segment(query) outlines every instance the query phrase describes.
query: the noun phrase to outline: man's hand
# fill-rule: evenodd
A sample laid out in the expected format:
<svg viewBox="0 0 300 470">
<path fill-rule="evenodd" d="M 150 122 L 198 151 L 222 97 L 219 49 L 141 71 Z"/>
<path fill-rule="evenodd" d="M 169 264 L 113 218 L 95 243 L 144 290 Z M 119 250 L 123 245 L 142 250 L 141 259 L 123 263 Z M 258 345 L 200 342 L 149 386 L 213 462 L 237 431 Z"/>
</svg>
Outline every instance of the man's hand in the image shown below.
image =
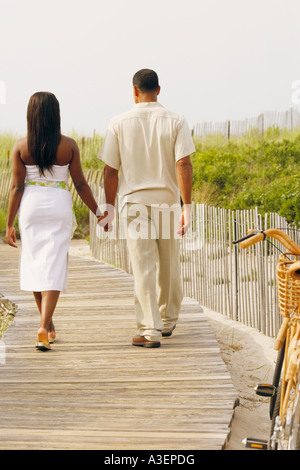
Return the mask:
<svg viewBox="0 0 300 470">
<path fill-rule="evenodd" d="M 178 229 L 176 233 L 178 236 L 182 236 L 186 233 L 190 226 L 191 222 L 191 205 L 185 205 L 182 213 L 179 220 L 179 225 Z"/>
<path fill-rule="evenodd" d="M 18 248 L 18 247 L 16 244 L 16 237 L 15 228 L 12 226 L 8 226 L 6 229 L 6 241 L 9 245 L 13 247 Z"/>
</svg>

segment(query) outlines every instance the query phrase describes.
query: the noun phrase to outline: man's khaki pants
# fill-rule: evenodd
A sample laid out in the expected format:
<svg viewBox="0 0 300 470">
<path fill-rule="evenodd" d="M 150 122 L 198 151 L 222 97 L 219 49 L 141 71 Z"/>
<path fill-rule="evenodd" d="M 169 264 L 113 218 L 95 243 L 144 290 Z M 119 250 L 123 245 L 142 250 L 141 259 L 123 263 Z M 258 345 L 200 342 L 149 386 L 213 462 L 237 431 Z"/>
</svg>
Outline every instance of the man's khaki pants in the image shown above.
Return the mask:
<svg viewBox="0 0 300 470">
<path fill-rule="evenodd" d="M 144 336 L 149 340 L 155 341 L 160 339 L 163 331 L 169 331 L 176 325 L 183 297 L 180 267 L 180 240 L 174 236 L 181 212 L 179 204 L 175 209 L 144 206 L 137 204 L 127 203 L 121 213 L 127 232 L 127 244 L 131 261 L 135 284 L 135 308 L 138 330 L 138 335 Z"/>
</svg>

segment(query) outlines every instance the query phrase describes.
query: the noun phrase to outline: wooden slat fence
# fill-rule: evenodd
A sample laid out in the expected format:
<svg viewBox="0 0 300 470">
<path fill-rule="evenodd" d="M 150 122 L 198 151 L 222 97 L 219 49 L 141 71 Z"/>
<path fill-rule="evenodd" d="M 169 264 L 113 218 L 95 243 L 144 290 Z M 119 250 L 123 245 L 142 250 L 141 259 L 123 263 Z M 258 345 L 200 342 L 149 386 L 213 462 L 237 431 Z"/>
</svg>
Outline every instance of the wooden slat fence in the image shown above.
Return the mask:
<svg viewBox="0 0 300 470">
<path fill-rule="evenodd" d="M 259 116 L 242 120 L 229 120 L 221 122 L 201 122 L 196 124 L 192 129 L 192 133 L 195 138 L 200 137 L 219 134 L 228 139 L 232 137 L 240 137 L 252 131 L 258 133 L 263 136 L 265 132 L 268 128 L 275 128 L 291 130 L 300 127 L 300 114 L 298 108 L 291 108 L 286 111 L 273 111 L 262 113 Z"/>
<path fill-rule="evenodd" d="M 285 219 L 276 214 L 267 214 L 263 217 L 259 214 L 257 209 L 244 211 L 233 211 L 211 207 L 201 204 L 193 204 L 193 212 L 192 227 L 181 243 L 181 265 L 184 290 L 184 295 L 194 299 L 204 306 L 249 326 L 256 328 L 263 333 L 272 337 L 276 336 L 281 323 L 281 318 L 278 306 L 276 287 L 276 266 L 279 253 L 278 249 L 284 249 L 277 241 L 273 240 L 274 246 L 264 241 L 246 250 L 242 250 L 239 246 L 233 245 L 233 241 L 245 235 L 248 229 L 254 229 L 261 230 L 273 227 L 284 229 L 300 245 L 299 232 L 289 226 Z M 128 273 L 132 272 L 125 238 L 118 216 L 112 233 L 108 234 L 96 225 L 96 218 L 91 216 L 90 225 L 90 241 L 92 254 L 96 258 L 120 268 Z M 104 201 L 103 187 L 94 186 L 93 190 L 100 206 Z"/>
<path fill-rule="evenodd" d="M 9 191 L 11 183 L 12 174 L 11 173 L 11 166 L 12 168 L 11 160 L 9 157 L 9 151 L 8 153 L 8 157 L 4 159 L 0 160 L 0 210 L 5 211 L 7 208 L 9 196 Z"/>
</svg>

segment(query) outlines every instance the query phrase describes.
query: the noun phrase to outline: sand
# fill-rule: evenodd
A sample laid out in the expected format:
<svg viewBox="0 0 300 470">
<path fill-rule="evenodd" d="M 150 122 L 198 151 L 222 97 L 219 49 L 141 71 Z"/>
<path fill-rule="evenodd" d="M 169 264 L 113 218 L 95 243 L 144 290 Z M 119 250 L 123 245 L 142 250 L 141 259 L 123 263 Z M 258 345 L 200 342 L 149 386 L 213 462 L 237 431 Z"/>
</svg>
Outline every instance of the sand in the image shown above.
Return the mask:
<svg viewBox="0 0 300 470">
<path fill-rule="evenodd" d="M 213 330 L 219 345 L 222 357 L 228 369 L 240 403 L 235 409 L 234 415 L 231 425 L 230 437 L 226 450 L 252 450 L 245 447 L 242 441 L 247 437 L 268 440 L 270 435 L 269 400 L 255 394 L 254 387 L 259 383 L 272 383 L 273 375 L 277 353 L 274 349 L 274 339 L 266 336 L 255 329 L 232 320 L 220 314 L 204 308 L 204 312 Z M 88 242 L 82 240 L 73 240 L 70 249 L 70 255 L 81 256 L 93 259 L 90 253 Z"/>
<path fill-rule="evenodd" d="M 246 438 L 269 439 L 271 423 L 269 416 L 269 399 L 257 396 L 253 388 L 259 383 L 272 383 L 273 376 L 277 353 L 274 349 L 274 339 L 264 335 L 257 330 L 247 326 L 204 308 L 206 316 L 214 332 L 219 345 L 222 357 L 227 367 L 238 395 L 240 404 L 236 407 L 231 426 L 231 432 L 227 450 L 252 450 L 245 447 L 242 441 Z"/>
</svg>

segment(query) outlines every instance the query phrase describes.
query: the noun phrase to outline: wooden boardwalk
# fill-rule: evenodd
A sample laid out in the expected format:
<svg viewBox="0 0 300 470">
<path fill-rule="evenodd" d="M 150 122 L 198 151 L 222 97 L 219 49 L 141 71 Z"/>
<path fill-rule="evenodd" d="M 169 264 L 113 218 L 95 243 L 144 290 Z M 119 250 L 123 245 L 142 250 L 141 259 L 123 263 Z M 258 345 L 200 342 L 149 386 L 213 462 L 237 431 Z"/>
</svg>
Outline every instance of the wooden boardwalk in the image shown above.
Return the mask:
<svg viewBox="0 0 300 470">
<path fill-rule="evenodd" d="M 198 303 L 190 299 L 184 299 L 180 320 L 172 337 L 162 339 L 162 348 L 148 349 L 131 346 L 131 338 L 137 332 L 133 306 L 133 280 L 131 276 L 108 265 L 83 257 L 70 257 L 69 292 L 61 295 L 54 319 L 58 338 L 51 351 L 44 353 L 33 348 L 40 317 L 32 294 L 19 291 L 18 262 L 19 251 L 0 243 L 0 292 L 18 305 L 16 318 L 1 341 L 2 360 L 0 364 L 0 450 L 34 449 L 159 450 L 222 450 L 228 437 L 235 399 L 237 395 L 222 359 L 216 339 Z"/>
</svg>

